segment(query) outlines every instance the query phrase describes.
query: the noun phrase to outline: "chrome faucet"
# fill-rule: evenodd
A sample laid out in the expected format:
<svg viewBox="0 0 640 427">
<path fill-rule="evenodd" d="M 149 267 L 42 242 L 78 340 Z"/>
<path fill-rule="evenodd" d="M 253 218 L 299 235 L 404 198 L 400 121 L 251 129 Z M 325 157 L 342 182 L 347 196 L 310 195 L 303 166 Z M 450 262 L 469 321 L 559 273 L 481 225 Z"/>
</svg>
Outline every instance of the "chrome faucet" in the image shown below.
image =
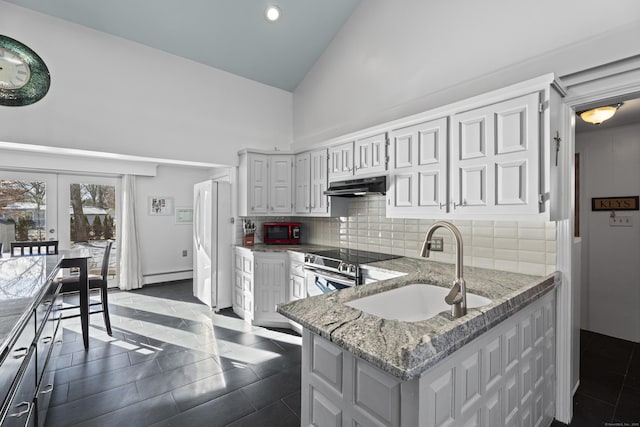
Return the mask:
<svg viewBox="0 0 640 427">
<path fill-rule="evenodd" d="M 438 221 L 431 225 L 426 234 L 420 254 L 421 257 L 428 258 L 430 253 L 432 236 L 436 229 L 441 228 L 446 228 L 452 233 L 455 239 L 456 249 L 455 276 L 451 290 L 445 298 L 445 302 L 451 306 L 451 313 L 454 318 L 458 318 L 464 316 L 467 311 L 466 284 L 463 277 L 463 245 L 461 233 L 453 224 L 446 221 Z"/>
</svg>

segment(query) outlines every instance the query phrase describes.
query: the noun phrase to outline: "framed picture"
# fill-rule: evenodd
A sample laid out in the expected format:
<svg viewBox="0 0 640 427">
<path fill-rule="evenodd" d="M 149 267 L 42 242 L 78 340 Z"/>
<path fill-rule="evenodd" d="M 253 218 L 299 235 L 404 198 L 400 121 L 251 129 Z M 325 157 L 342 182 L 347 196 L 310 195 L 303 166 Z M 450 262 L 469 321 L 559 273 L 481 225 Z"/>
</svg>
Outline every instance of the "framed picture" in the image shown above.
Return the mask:
<svg viewBox="0 0 640 427">
<path fill-rule="evenodd" d="M 193 224 L 193 208 L 187 207 L 177 207 L 175 210 L 175 224 Z"/>
<path fill-rule="evenodd" d="M 150 196 L 149 199 L 148 214 L 154 216 L 169 216 L 174 214 L 174 205 L 172 197 L 159 196 Z"/>
</svg>

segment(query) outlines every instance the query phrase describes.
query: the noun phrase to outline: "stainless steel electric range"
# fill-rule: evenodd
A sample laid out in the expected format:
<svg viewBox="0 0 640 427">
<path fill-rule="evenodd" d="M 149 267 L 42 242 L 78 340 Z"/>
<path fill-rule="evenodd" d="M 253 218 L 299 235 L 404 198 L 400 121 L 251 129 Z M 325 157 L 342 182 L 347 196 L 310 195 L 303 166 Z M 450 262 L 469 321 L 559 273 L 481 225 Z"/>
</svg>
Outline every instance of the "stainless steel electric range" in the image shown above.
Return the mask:
<svg viewBox="0 0 640 427">
<path fill-rule="evenodd" d="M 374 262 L 398 258 L 399 256 L 395 255 L 343 248 L 335 249 L 305 254 L 305 275 L 307 295 L 311 296 L 360 285 L 363 284 L 362 265 Z"/>
</svg>

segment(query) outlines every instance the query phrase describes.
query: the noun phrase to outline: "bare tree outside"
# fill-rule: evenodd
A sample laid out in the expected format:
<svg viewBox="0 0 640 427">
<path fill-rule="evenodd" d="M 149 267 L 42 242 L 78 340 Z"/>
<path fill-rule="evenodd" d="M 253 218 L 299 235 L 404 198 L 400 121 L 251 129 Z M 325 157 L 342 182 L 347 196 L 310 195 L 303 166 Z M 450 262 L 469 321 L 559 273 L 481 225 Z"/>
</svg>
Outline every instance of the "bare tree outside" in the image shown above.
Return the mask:
<svg viewBox="0 0 640 427">
<path fill-rule="evenodd" d="M 16 240 L 29 240 L 40 241 L 45 239 L 46 235 L 45 229 L 46 189 L 46 183 L 38 181 L 0 180 L 0 219 L 15 223 L 18 228 L 19 234 L 17 232 Z"/>
<path fill-rule="evenodd" d="M 80 184 L 70 184 L 70 199 L 73 215 L 73 223 L 74 225 L 71 240 L 75 242 L 88 242 L 89 238 L 89 224 L 85 214 L 84 214 L 82 193 Z"/>
</svg>

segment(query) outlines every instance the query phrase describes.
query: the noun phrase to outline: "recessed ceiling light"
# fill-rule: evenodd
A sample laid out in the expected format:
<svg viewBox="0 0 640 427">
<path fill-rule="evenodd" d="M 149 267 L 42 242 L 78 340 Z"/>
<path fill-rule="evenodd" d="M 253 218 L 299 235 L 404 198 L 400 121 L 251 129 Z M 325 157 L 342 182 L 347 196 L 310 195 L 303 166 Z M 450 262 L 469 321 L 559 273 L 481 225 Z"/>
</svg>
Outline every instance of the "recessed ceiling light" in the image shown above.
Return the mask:
<svg viewBox="0 0 640 427">
<path fill-rule="evenodd" d="M 273 5 L 270 6 L 269 5 L 265 11 L 265 16 L 268 22 L 274 22 L 279 19 L 281 14 L 280 10 L 277 6 Z"/>
</svg>

